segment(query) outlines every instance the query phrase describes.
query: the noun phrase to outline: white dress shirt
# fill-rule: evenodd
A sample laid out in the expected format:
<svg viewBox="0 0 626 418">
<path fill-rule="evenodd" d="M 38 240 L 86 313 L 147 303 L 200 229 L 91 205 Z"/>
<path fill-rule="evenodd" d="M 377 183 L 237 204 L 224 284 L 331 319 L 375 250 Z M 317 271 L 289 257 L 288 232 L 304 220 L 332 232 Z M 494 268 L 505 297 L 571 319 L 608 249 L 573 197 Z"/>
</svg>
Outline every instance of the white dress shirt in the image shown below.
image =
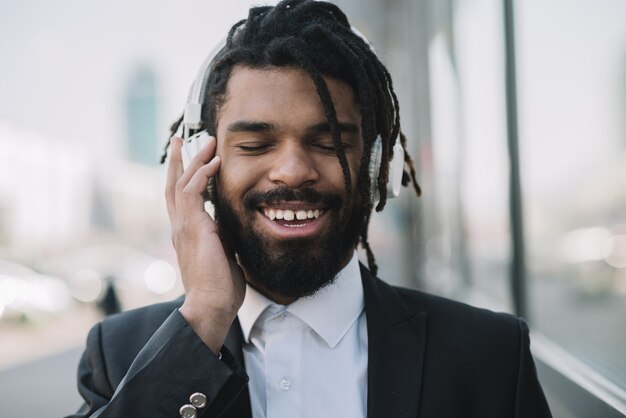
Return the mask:
<svg viewBox="0 0 626 418">
<path fill-rule="evenodd" d="M 362 283 L 356 251 L 353 258 L 338 274 L 333 284 L 322 289 L 315 296 L 299 299 L 287 306 L 276 304 L 249 286 L 242 306 L 238 314 L 244 337 L 243 353 L 246 371 L 250 378 L 248 385 L 253 418 L 307 417 L 315 418 L 326 417 L 366 417 L 367 403 L 367 382 L 368 342 Z"/>
</svg>

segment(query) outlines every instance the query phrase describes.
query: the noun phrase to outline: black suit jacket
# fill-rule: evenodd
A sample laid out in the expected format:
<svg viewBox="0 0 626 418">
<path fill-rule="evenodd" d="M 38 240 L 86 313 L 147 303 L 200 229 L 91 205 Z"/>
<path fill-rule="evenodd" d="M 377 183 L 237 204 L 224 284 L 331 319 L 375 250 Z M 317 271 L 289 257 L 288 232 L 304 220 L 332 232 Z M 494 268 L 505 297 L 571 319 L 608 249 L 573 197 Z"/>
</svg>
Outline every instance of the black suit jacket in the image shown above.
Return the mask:
<svg viewBox="0 0 626 418">
<path fill-rule="evenodd" d="M 361 265 L 368 331 L 368 417 L 417 417 L 536 418 L 549 417 L 550 413 L 538 380 L 529 347 L 528 329 L 523 321 L 510 315 L 495 313 L 417 291 L 389 286 L 373 276 Z M 179 417 L 178 411 L 193 392 L 202 392 L 208 396 L 208 406 L 199 410 L 199 417 L 251 417 L 246 375 L 243 365 L 241 329 L 237 320 L 233 324 L 219 360 L 197 336 L 176 309 L 182 303 L 182 298 L 174 302 L 149 306 L 107 318 L 90 331 L 78 372 L 78 386 L 85 403 L 74 417 L 152 417 Z"/>
</svg>

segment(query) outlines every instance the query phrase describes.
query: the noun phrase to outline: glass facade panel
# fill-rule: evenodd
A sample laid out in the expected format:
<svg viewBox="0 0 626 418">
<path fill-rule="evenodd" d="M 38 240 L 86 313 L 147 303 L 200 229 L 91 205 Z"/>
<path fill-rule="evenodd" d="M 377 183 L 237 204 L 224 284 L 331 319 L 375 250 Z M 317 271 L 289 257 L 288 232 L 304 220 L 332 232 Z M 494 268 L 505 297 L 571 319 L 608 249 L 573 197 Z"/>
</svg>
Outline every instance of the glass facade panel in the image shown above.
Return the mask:
<svg viewBox="0 0 626 418">
<path fill-rule="evenodd" d="M 453 18 L 455 52 L 459 83 L 461 111 L 459 135 L 461 139 L 459 181 L 461 202 L 465 223 L 465 253 L 468 261 L 466 273 L 474 287 L 506 308 L 511 309 L 509 279 L 509 261 L 511 256 L 509 210 L 509 168 L 507 144 L 504 68 L 504 50 L 503 17 L 501 1 L 496 0 L 458 1 Z"/>
<path fill-rule="evenodd" d="M 534 327 L 620 386 L 626 387 L 626 126 L 626 2 L 615 0 L 585 2 L 529 0 L 517 3 L 519 108 L 520 112 L 520 140 L 529 285 L 529 309 Z"/>
</svg>

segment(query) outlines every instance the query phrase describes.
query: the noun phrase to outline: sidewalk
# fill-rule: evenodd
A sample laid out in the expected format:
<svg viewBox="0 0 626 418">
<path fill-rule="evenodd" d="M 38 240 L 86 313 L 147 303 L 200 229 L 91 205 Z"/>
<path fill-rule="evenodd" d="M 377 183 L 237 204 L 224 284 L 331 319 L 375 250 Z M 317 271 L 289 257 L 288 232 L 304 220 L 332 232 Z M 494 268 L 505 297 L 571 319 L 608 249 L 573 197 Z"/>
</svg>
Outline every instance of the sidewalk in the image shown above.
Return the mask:
<svg viewBox="0 0 626 418">
<path fill-rule="evenodd" d="M 80 346 L 75 348 L 16 367 L 0 371 L 0 418 L 59 418 L 75 412 L 82 402 L 76 388 L 76 368 L 84 346 Z"/>
</svg>

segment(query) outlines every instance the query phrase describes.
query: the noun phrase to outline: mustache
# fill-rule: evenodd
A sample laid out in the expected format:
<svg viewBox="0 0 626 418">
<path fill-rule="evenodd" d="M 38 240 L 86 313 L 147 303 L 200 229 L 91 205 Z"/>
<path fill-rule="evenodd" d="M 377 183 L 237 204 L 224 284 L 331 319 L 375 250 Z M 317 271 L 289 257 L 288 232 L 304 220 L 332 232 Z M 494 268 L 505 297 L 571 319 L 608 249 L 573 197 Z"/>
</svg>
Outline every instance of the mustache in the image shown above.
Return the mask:
<svg viewBox="0 0 626 418">
<path fill-rule="evenodd" d="M 321 192 L 310 188 L 296 189 L 291 189 L 284 187 L 280 187 L 266 192 L 251 192 L 244 197 L 244 204 L 247 209 L 254 210 L 262 204 L 270 205 L 287 201 L 297 201 L 312 204 L 321 204 L 328 208 L 336 208 L 341 207 L 343 200 L 339 194 L 330 192 Z"/>
</svg>

